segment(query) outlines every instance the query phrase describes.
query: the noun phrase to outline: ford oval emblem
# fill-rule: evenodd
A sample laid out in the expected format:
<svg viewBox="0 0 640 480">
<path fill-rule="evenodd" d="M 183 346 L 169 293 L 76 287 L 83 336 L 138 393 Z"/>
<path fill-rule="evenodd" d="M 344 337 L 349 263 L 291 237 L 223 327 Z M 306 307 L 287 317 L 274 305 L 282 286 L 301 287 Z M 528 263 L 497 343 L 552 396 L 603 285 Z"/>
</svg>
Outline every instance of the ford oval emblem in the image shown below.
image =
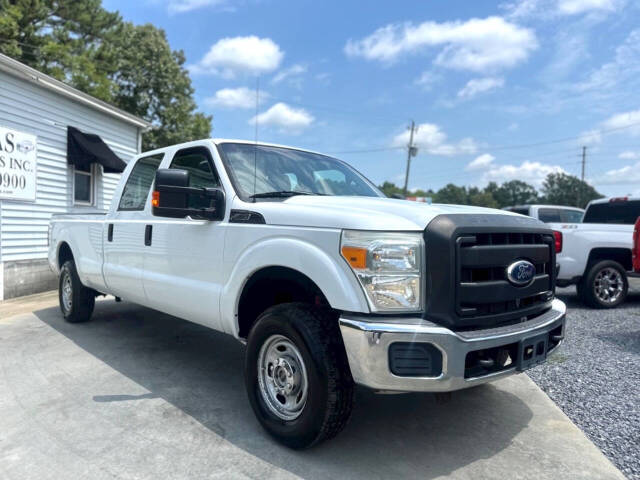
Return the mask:
<svg viewBox="0 0 640 480">
<path fill-rule="evenodd" d="M 531 262 L 524 260 L 520 260 L 510 264 L 507 268 L 507 278 L 510 283 L 517 286 L 526 286 L 532 283 L 536 274 L 535 266 Z"/>
</svg>

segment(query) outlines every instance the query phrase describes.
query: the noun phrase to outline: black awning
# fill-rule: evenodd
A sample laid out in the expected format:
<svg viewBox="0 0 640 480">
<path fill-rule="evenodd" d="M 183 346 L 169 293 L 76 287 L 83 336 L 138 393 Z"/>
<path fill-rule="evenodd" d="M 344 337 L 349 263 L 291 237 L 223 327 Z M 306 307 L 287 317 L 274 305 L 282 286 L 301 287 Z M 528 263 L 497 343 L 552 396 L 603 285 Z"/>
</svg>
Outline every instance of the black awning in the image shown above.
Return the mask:
<svg viewBox="0 0 640 480">
<path fill-rule="evenodd" d="M 105 173 L 121 173 L 126 168 L 126 163 L 117 156 L 104 142 L 99 135 L 83 133 L 75 127 L 67 126 L 67 157 L 68 163 L 78 167 L 89 167 L 91 163 L 98 163 L 102 165 Z"/>
</svg>

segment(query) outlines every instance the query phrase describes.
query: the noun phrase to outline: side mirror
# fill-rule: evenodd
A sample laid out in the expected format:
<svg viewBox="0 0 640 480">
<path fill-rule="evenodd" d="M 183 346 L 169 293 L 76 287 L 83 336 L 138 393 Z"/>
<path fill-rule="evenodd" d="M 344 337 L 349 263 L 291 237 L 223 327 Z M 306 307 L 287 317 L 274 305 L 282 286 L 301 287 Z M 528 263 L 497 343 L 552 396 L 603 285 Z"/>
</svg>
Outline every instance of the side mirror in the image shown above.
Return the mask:
<svg viewBox="0 0 640 480">
<path fill-rule="evenodd" d="M 155 177 L 155 189 L 152 195 L 152 214 L 155 216 L 175 218 L 184 218 L 188 216 L 210 220 L 223 220 L 225 211 L 225 196 L 223 190 L 216 188 L 207 188 L 189 187 L 190 179 L 190 172 L 182 169 L 157 169 Z"/>
</svg>

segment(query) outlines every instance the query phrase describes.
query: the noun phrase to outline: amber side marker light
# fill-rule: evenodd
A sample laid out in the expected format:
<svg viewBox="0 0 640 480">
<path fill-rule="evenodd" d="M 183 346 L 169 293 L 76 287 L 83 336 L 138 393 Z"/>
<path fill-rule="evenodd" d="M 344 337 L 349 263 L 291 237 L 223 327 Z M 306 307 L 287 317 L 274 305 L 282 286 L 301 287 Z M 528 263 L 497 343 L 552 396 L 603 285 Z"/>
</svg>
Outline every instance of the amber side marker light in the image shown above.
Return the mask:
<svg viewBox="0 0 640 480">
<path fill-rule="evenodd" d="M 153 191 L 152 194 L 152 198 L 151 203 L 153 207 L 159 207 L 159 201 L 160 195 L 158 191 Z"/>
<path fill-rule="evenodd" d="M 366 260 L 367 250 L 362 248 L 343 246 L 341 250 L 342 255 L 353 268 L 362 269 L 366 269 Z"/>
</svg>

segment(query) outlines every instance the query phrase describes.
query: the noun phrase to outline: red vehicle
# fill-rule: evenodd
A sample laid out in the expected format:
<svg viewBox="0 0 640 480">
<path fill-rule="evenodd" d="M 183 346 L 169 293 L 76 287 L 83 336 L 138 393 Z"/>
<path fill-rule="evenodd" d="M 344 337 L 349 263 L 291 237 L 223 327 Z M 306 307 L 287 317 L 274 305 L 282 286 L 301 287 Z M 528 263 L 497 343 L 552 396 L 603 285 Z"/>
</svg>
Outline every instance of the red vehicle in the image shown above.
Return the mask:
<svg viewBox="0 0 640 480">
<path fill-rule="evenodd" d="M 633 272 L 640 274 L 640 217 L 638 217 L 635 223 L 633 235 L 632 260 Z"/>
</svg>

